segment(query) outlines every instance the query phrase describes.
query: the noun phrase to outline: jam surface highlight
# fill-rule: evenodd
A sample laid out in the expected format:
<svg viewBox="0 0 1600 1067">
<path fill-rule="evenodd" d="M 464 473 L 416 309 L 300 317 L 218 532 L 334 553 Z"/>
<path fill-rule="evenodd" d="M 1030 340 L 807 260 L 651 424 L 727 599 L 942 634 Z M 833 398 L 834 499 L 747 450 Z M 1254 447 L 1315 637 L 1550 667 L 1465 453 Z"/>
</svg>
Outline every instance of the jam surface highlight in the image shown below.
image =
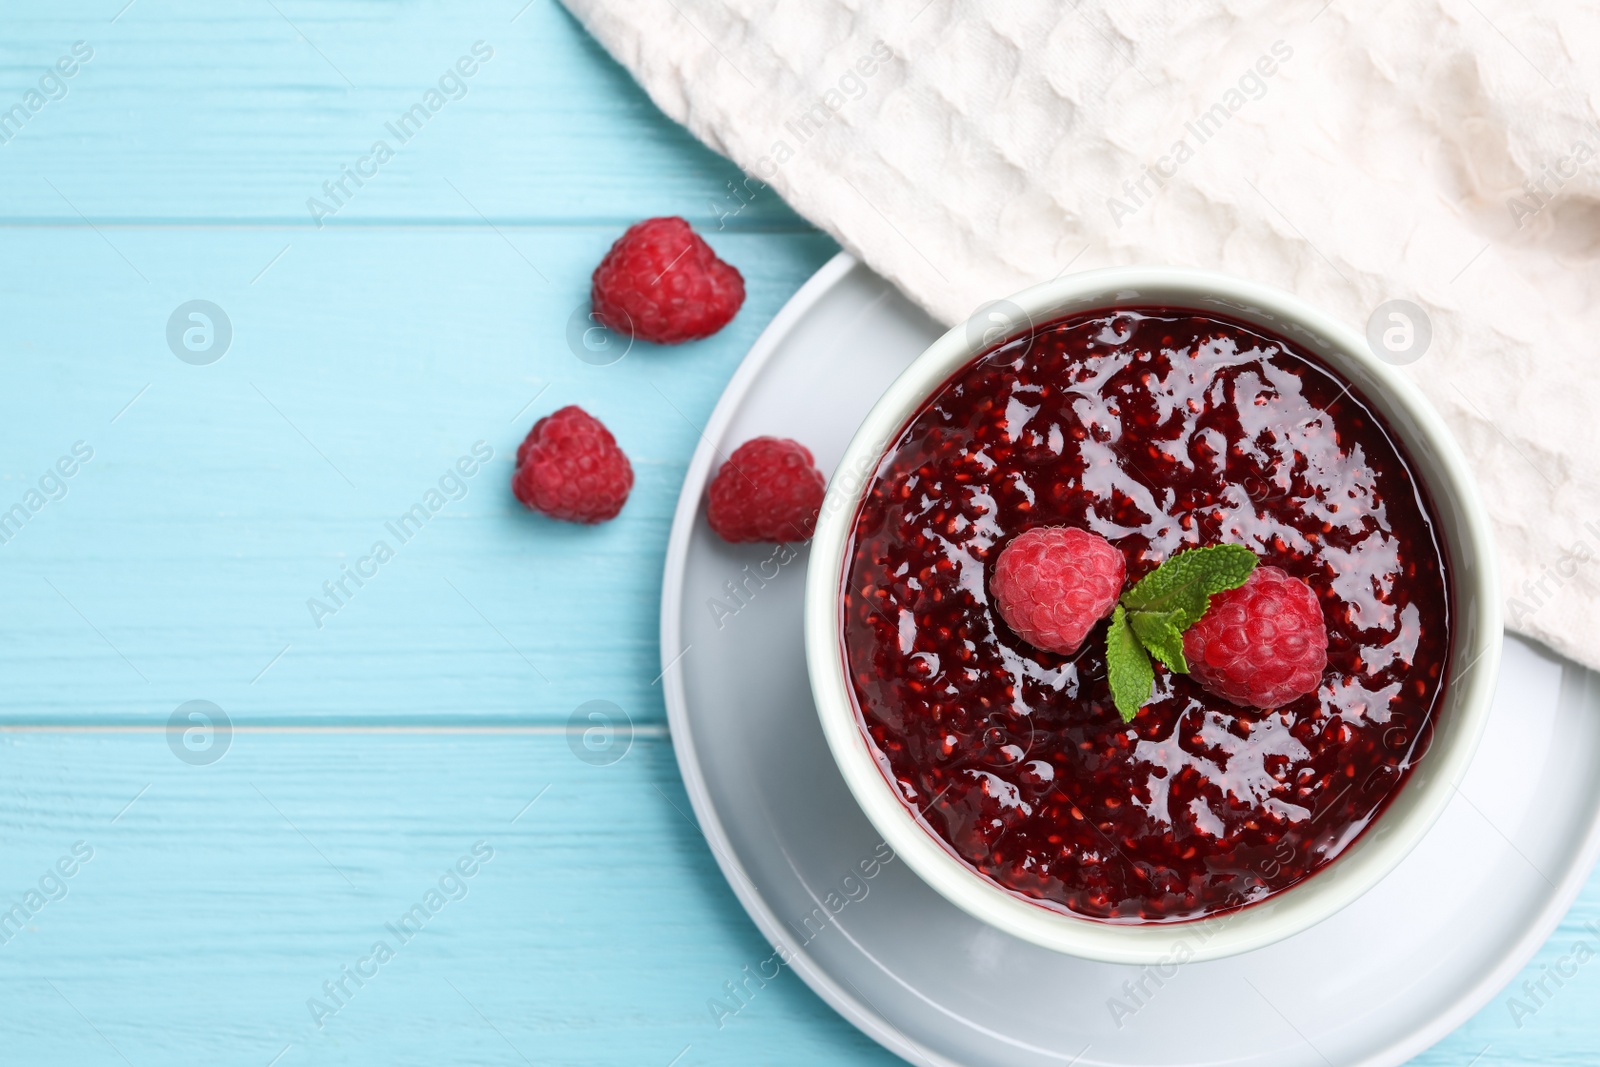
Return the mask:
<svg viewBox="0 0 1600 1067">
<path fill-rule="evenodd" d="M 1133 308 L 1061 320 L 992 350 L 958 371 L 925 403 L 881 460 L 855 522 L 846 562 L 840 635 L 858 714 L 881 766 L 909 809 L 958 857 L 994 882 L 1044 906 L 1110 922 L 1167 922 L 1201 918 L 1264 899 L 1308 877 L 1342 852 L 1380 812 L 1426 747 L 1449 645 L 1446 575 L 1430 514 L 1406 460 L 1372 410 L 1321 362 L 1255 327 L 1192 311 Z M 1236 542 L 1310 585 L 1320 599 L 1329 635 L 1329 664 L 1318 691 L 1267 713 L 1234 706 L 1158 666 L 1154 699 L 1123 725 L 1107 687 L 1103 621 L 1071 659 L 1030 647 L 1010 632 L 989 605 L 988 578 L 1001 546 L 1030 527 L 1073 525 L 1105 536 L 1125 554 L 1130 584 L 1183 547 Z"/>
</svg>

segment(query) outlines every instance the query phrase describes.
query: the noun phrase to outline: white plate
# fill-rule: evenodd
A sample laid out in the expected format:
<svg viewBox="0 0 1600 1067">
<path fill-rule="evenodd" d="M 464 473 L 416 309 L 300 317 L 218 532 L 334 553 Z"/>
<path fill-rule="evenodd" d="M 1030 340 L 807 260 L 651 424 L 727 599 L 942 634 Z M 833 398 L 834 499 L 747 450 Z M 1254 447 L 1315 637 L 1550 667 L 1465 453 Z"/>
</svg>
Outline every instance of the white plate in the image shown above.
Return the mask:
<svg viewBox="0 0 1600 1067">
<path fill-rule="evenodd" d="M 827 474 L 881 390 L 943 330 L 867 269 L 843 253 L 823 267 L 772 321 L 729 384 L 689 467 L 667 552 L 661 626 L 666 703 L 678 761 L 704 834 L 739 899 L 780 955 L 822 997 L 872 1038 L 913 1063 L 980 1065 L 1086 1064 L 1315 1066 L 1401 1064 L 1467 1020 L 1512 978 L 1556 927 L 1600 853 L 1600 678 L 1516 638 L 1508 639 L 1495 707 L 1476 760 L 1457 796 L 1425 841 L 1378 887 L 1333 918 L 1285 942 L 1231 959 L 1152 970 L 1087 962 L 1039 948 L 989 928 L 946 902 L 899 862 L 875 863 L 880 841 L 847 790 L 826 748 L 807 684 L 800 626 L 806 552 L 723 544 L 704 524 L 702 498 L 708 477 L 735 446 L 761 433 L 792 437 L 808 445 Z"/>
</svg>

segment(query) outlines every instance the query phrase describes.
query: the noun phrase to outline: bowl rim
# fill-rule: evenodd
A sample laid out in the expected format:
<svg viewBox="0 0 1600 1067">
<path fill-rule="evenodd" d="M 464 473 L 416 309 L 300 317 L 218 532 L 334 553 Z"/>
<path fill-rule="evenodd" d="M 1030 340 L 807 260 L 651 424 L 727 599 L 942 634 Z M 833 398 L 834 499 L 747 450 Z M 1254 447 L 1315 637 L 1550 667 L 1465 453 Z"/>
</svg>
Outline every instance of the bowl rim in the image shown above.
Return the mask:
<svg viewBox="0 0 1600 1067">
<path fill-rule="evenodd" d="M 1118 964 L 1148 965 L 1216 959 L 1260 948 L 1311 927 L 1357 899 L 1398 865 L 1427 832 L 1452 799 L 1476 749 L 1491 706 L 1499 664 L 1503 622 L 1497 561 L 1489 521 L 1467 461 L 1442 419 L 1410 379 L 1372 354 L 1363 335 L 1283 290 L 1210 270 L 1164 267 L 1119 267 L 1068 274 L 988 305 L 935 340 L 883 393 L 853 436 L 830 480 L 810 549 L 804 597 L 804 631 L 809 679 L 826 741 L 851 793 L 885 840 L 930 887 L 976 918 L 1033 944 L 1080 957 Z M 1112 924 L 1056 911 L 1013 894 L 966 865 L 914 816 L 883 774 L 865 739 L 848 685 L 838 627 L 843 558 L 857 510 L 882 454 L 933 390 L 981 351 L 1041 324 L 1095 308 L 1144 305 L 1188 307 L 1251 321 L 1251 314 L 1276 322 L 1262 327 L 1310 349 L 1348 380 L 1360 379 L 1367 401 L 1400 417 L 1385 419 L 1407 450 L 1418 478 L 1427 488 L 1452 573 L 1450 675 L 1438 719 L 1449 716 L 1448 739 L 1438 738 L 1379 817 L 1340 856 L 1303 881 L 1261 902 L 1210 918 L 1158 924 Z"/>
</svg>

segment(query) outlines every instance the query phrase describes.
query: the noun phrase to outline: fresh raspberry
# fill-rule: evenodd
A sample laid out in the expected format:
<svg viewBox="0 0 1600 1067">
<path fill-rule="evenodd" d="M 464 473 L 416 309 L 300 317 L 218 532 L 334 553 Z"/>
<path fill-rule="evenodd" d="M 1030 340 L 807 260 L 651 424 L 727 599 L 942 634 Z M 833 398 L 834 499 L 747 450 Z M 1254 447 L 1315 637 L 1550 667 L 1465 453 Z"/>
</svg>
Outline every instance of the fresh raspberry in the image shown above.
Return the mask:
<svg viewBox="0 0 1600 1067">
<path fill-rule="evenodd" d="M 604 425 L 579 407 L 569 405 L 537 421 L 519 448 L 511 486 L 517 499 L 530 509 L 560 520 L 589 524 L 610 520 L 620 512 L 635 480 L 630 463 Z"/>
<path fill-rule="evenodd" d="M 1126 576 L 1126 564 L 1122 553 L 1105 538 L 1081 529 L 1066 527 L 1040 527 L 1029 530 L 1012 540 L 999 554 L 989 585 L 997 612 L 1016 635 L 1035 647 L 1066 655 L 1075 654 L 1097 622 L 1113 612 Z"/>
<path fill-rule="evenodd" d="M 1276 567 L 1260 566 L 1237 588 L 1214 595 L 1204 616 L 1184 633 L 1184 653 L 1193 676 L 1209 691 L 1237 705 L 1270 710 L 1318 689 L 1327 661 L 1327 630 L 1318 598 L 1307 584 Z"/>
<path fill-rule="evenodd" d="M 598 320 L 611 330 L 658 344 L 674 344 L 710 336 L 731 321 L 744 301 L 744 282 L 738 270 L 720 259 L 681 217 L 650 218 L 629 228 L 612 246 L 592 275 L 591 306 Z"/>
<path fill-rule="evenodd" d="M 707 520 L 712 529 L 727 542 L 777 542 L 805 541 L 812 536 L 825 492 L 825 482 L 808 449 L 793 440 L 765 436 L 752 439 L 739 446 L 713 478 L 708 491 Z"/>
</svg>

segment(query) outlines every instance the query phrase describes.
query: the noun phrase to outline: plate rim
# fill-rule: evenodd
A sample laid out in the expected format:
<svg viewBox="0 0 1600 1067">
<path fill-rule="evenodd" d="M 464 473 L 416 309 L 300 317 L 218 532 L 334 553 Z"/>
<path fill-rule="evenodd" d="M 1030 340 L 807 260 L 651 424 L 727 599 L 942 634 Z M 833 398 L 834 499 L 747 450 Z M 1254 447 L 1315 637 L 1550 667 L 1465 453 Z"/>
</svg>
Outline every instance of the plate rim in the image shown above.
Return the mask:
<svg viewBox="0 0 1600 1067">
<path fill-rule="evenodd" d="M 664 564 L 660 616 L 660 654 L 664 700 L 675 759 L 699 827 L 725 879 L 752 921 L 804 983 L 855 1027 L 889 1051 L 909 1061 L 952 1067 L 964 1065 L 909 1037 L 848 992 L 800 946 L 794 943 L 739 861 L 715 807 L 695 749 L 682 672 L 672 670 L 682 660 L 685 564 L 716 447 L 713 443 L 730 424 L 754 384 L 793 329 L 848 274 L 863 263 L 847 251 L 839 251 L 805 281 L 760 333 L 719 396 L 686 470 L 673 518 Z M 1480 1011 L 1511 982 L 1553 934 L 1585 885 L 1600 853 L 1600 807 L 1591 810 L 1588 827 L 1553 892 L 1497 963 L 1429 1020 L 1350 1067 L 1397 1067 L 1443 1039 Z M 1560 656 L 1566 671 L 1577 666 Z"/>
<path fill-rule="evenodd" d="M 860 262 L 847 251 L 839 251 L 802 284 L 761 332 L 720 395 L 688 465 L 674 513 L 664 565 L 661 602 L 660 631 L 663 694 L 675 758 L 698 824 L 725 879 L 751 920 L 807 986 L 863 1033 L 894 1054 L 915 1063 L 919 1060 L 940 1067 L 964 1066 L 905 1036 L 884 1018 L 849 994 L 791 938 L 736 856 L 711 797 L 694 748 L 682 673 L 672 669 L 682 657 L 683 579 L 688 550 L 714 454 L 713 441 L 726 429 L 752 386 L 797 323 Z"/>
</svg>

